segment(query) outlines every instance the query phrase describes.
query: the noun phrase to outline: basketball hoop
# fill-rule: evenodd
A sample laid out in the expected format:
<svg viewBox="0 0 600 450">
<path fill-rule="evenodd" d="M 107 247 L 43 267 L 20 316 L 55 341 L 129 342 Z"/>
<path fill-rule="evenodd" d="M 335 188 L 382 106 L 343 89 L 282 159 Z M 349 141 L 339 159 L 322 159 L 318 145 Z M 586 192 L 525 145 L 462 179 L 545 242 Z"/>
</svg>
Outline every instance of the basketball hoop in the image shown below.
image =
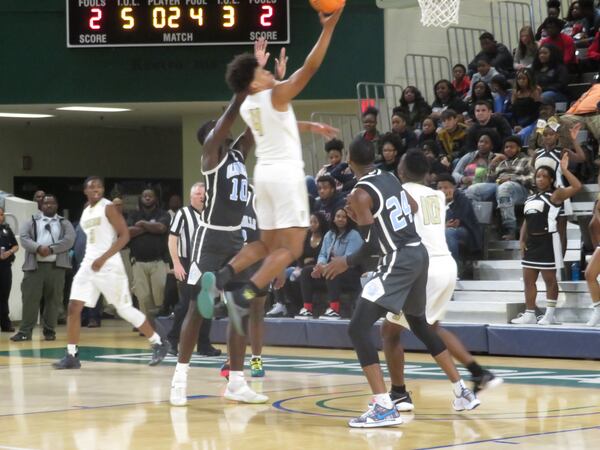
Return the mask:
<svg viewBox="0 0 600 450">
<path fill-rule="evenodd" d="M 447 27 L 453 24 L 459 24 L 459 12 L 460 0 L 417 0 L 421 8 L 421 22 L 423 26 L 442 27 Z"/>
</svg>

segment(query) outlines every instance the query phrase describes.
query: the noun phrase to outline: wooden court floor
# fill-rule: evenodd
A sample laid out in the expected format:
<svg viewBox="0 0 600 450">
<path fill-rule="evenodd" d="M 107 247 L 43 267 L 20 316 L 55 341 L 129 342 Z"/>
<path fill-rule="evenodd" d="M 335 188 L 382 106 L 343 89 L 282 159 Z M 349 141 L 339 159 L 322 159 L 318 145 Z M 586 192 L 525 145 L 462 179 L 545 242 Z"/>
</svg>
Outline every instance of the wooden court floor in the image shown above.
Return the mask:
<svg viewBox="0 0 600 450">
<path fill-rule="evenodd" d="M 270 396 L 268 405 L 239 405 L 221 399 L 225 384 L 217 372 L 223 358 L 194 358 L 188 385 L 189 407 L 173 408 L 168 403 L 170 381 L 175 361 L 173 357 L 154 369 L 146 366 L 149 354 L 145 339 L 137 336 L 122 322 L 106 321 L 101 329 L 83 329 L 82 370 L 59 372 L 51 369 L 50 363 L 64 352 L 64 329 L 59 329 L 58 341 L 45 343 L 36 335 L 32 342 L 12 343 L 4 332 L 0 339 L 0 449 L 95 450 L 142 449 L 244 450 L 263 449 L 430 449 L 434 448 L 479 449 L 509 449 L 514 447 L 532 449 L 600 449 L 600 361 L 589 361 L 480 357 L 480 362 L 496 369 L 507 381 L 495 390 L 481 394 L 482 405 L 471 413 L 455 413 L 450 406 L 452 390 L 426 354 L 407 354 L 408 387 L 416 404 L 415 414 L 404 414 L 405 423 L 399 427 L 373 430 L 354 430 L 347 427 L 346 421 L 363 412 L 369 400 L 368 389 L 352 351 L 285 348 L 265 348 L 267 377 L 250 381 L 253 388 Z"/>
</svg>

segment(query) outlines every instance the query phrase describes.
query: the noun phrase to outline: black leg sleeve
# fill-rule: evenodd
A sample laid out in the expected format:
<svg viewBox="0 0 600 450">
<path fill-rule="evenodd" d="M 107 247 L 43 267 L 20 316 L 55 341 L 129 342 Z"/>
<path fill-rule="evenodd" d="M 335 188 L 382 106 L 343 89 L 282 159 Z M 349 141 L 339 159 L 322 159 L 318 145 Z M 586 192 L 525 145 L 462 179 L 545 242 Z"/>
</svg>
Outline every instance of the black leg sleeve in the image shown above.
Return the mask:
<svg viewBox="0 0 600 450">
<path fill-rule="evenodd" d="M 388 312 L 385 308 L 363 298 L 360 298 L 351 320 L 348 331 L 362 368 L 370 365 L 379 363 L 379 359 L 376 346 L 373 341 L 372 332 L 372 328 L 375 323 Z"/>
</svg>

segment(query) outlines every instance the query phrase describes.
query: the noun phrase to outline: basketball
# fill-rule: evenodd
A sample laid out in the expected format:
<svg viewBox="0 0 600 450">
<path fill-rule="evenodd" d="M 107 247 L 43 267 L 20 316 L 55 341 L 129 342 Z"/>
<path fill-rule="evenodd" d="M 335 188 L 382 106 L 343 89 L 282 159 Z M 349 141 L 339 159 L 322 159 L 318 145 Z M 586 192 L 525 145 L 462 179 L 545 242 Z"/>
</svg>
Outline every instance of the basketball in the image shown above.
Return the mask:
<svg viewBox="0 0 600 450">
<path fill-rule="evenodd" d="M 311 6 L 316 10 L 325 14 L 330 14 L 336 11 L 345 5 L 345 0 L 310 0 Z"/>
</svg>

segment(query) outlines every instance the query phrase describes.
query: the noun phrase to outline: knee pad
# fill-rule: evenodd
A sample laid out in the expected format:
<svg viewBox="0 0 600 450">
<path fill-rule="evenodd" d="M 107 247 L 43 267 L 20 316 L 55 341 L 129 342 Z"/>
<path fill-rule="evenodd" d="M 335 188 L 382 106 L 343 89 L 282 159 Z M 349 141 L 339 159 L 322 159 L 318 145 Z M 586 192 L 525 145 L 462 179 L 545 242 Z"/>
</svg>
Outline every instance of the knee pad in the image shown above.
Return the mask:
<svg viewBox="0 0 600 450">
<path fill-rule="evenodd" d="M 142 312 L 130 305 L 124 306 L 117 308 L 118 315 L 127 321 L 132 325 L 138 329 L 146 320 L 146 316 Z"/>
<path fill-rule="evenodd" d="M 428 324 L 424 315 L 420 316 L 415 316 L 406 314 L 405 316 L 411 330 L 425 345 L 432 356 L 434 357 L 443 352 L 446 348 L 443 342 L 433 327 Z"/>
</svg>

